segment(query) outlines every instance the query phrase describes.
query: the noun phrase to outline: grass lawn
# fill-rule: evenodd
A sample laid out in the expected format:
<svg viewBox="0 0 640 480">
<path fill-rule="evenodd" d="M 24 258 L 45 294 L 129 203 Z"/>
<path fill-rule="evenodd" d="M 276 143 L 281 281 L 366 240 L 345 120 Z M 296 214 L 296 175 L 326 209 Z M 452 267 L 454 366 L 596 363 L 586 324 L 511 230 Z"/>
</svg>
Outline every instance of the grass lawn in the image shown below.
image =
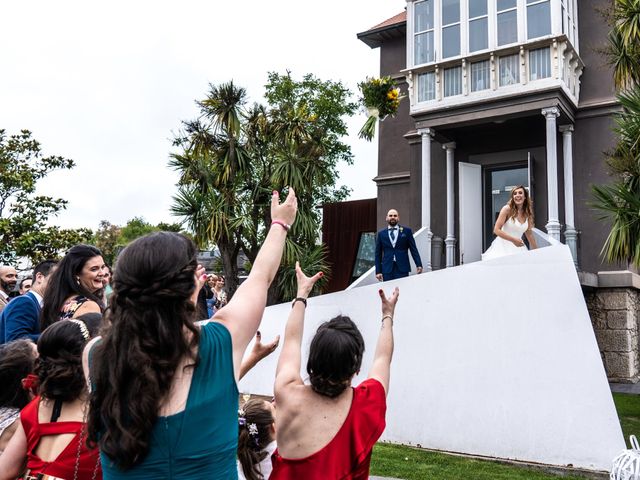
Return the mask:
<svg viewBox="0 0 640 480">
<path fill-rule="evenodd" d="M 471 459 L 396 445 L 380 443 L 374 449 L 371 465 L 371 475 L 385 476 L 399 478 L 406 480 L 423 480 L 427 479 L 448 480 L 466 480 L 470 479 L 479 480 L 538 480 L 562 478 L 566 480 L 576 480 L 585 478 L 578 476 L 560 476 L 543 472 L 539 470 L 502 464 L 492 461 Z M 640 436 L 640 396 L 614 393 L 613 395 L 625 438 L 628 444 L 628 437 L 631 433 Z"/>
</svg>

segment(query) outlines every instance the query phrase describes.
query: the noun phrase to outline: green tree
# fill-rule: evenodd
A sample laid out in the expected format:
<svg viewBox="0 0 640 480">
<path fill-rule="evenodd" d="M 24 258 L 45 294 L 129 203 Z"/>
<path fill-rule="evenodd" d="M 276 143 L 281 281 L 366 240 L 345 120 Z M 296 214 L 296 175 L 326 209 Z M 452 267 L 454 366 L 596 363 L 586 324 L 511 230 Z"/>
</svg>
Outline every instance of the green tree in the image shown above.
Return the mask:
<svg viewBox="0 0 640 480">
<path fill-rule="evenodd" d="M 103 258 L 107 264 L 113 266 L 116 257 L 120 247 L 119 242 L 121 227 L 112 224 L 106 220 L 101 220 L 98 230 L 94 233 L 94 243 L 96 247 L 100 249 L 103 255 Z"/>
<path fill-rule="evenodd" d="M 71 170 L 75 165 L 73 160 L 57 156 L 44 156 L 39 142 L 34 139 L 30 131 L 24 129 L 17 135 L 7 135 L 5 130 L 0 129 L 0 263 L 13 263 L 19 257 L 26 257 L 35 262 L 58 255 L 75 244 L 89 241 L 93 233 L 88 229 L 62 229 L 56 226 L 47 226 L 47 222 L 65 208 L 68 203 L 64 200 L 36 194 L 37 182 L 54 170 Z"/>
<path fill-rule="evenodd" d="M 622 107 L 622 112 L 616 116 L 616 126 L 614 130 L 618 138 L 618 143 L 612 151 L 607 153 L 607 163 L 615 180 L 611 185 L 595 185 L 593 189 L 595 198 L 594 207 L 601 211 L 603 220 L 611 221 L 611 230 L 601 252 L 609 262 L 623 262 L 640 267 L 640 0 L 615 0 L 611 16 L 612 28 L 609 38 L 608 55 L 614 70 L 614 83 L 619 90 L 617 97 Z"/>
<path fill-rule="evenodd" d="M 99 227 L 94 236 L 94 244 L 101 250 L 105 262 L 109 265 L 113 265 L 120 251 L 129 243 L 137 238 L 156 231 L 166 231 L 186 234 L 179 223 L 171 223 L 161 222 L 154 226 L 141 217 L 134 217 L 127 222 L 124 226 L 115 225 L 106 220 L 100 222 Z"/>
<path fill-rule="evenodd" d="M 183 129 L 175 140 L 178 152 L 172 153 L 170 165 L 181 174 L 172 210 L 193 231 L 196 242 L 202 247 L 214 244 L 219 248 L 230 294 L 237 288 L 237 258 L 241 248 L 252 264 L 271 222 L 269 208 L 271 192 L 290 186 L 294 188 L 299 200 L 298 218 L 288 237 L 282 271 L 290 270 L 297 258 L 307 271 L 327 270 L 323 246 L 318 244 L 321 203 L 345 199 L 349 190 L 336 187 L 337 167 L 340 161 L 352 162 L 350 147 L 341 140 L 348 132 L 343 118 L 354 114 L 358 105 L 350 101 L 351 93 L 339 82 L 323 81 L 309 74 L 300 81 L 294 80 L 289 73 L 282 75 L 270 72 L 266 88 L 267 106 L 255 104 L 247 106 L 246 92 L 231 82 L 211 87 L 205 100 L 198 102 L 202 114 L 198 120 L 183 123 Z M 270 292 L 269 302 L 290 298 L 295 279 L 289 275 L 280 275 Z"/>
</svg>

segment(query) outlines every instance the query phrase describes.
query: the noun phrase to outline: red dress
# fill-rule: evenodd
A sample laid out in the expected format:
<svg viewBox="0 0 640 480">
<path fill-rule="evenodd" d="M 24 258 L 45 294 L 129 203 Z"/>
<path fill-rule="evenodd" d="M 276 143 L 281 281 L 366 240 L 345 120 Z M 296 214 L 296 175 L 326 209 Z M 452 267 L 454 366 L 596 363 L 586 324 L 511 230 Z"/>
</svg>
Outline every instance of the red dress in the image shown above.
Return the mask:
<svg viewBox="0 0 640 480">
<path fill-rule="evenodd" d="M 321 450 L 305 458 L 297 459 L 282 458 L 277 449 L 272 456 L 273 470 L 269 480 L 355 480 L 368 479 L 372 448 L 385 429 L 386 397 L 382 384 L 374 379 L 369 379 L 354 388 L 352 406 L 342 426 L 334 438 Z"/>
<path fill-rule="evenodd" d="M 39 395 L 22 410 L 20 416 L 27 440 L 27 468 L 31 477 L 41 473 L 65 479 L 73 479 L 76 465 L 78 463 L 78 480 L 91 480 L 99 458 L 97 449 L 88 449 L 86 445 L 86 429 L 83 422 L 70 421 L 39 423 L 38 418 L 38 410 L 41 397 Z M 68 433 L 76 434 L 65 448 L 53 462 L 47 462 L 41 459 L 34 452 L 42 437 L 49 435 L 67 434 Z M 102 479 L 101 469 L 98 464 L 96 479 Z M 81 442 L 80 454 L 78 462 L 78 450 L 79 442 Z"/>
</svg>

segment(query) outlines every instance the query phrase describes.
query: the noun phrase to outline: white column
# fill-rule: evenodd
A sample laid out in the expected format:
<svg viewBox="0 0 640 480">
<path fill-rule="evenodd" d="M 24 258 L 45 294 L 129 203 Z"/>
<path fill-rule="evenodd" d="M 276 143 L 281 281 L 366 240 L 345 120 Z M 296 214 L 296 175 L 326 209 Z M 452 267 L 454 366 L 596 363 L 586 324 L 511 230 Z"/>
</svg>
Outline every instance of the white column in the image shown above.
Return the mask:
<svg viewBox="0 0 640 480">
<path fill-rule="evenodd" d="M 546 226 L 547 233 L 553 238 L 559 241 L 561 226 L 559 222 L 558 205 L 558 189 L 557 158 L 556 119 L 560 113 L 557 107 L 543 108 L 541 113 L 546 117 L 546 145 L 547 167 L 548 222 Z"/>
<path fill-rule="evenodd" d="M 574 211 L 573 173 L 572 142 L 572 134 L 574 130 L 574 125 L 562 125 L 559 129 L 563 137 L 563 154 L 564 176 L 565 219 L 565 237 L 567 246 L 569 247 L 576 267 L 578 267 L 577 248 L 577 232 L 575 228 Z"/>
<path fill-rule="evenodd" d="M 456 245 L 454 216 L 455 212 L 454 179 L 454 151 L 456 146 L 455 142 L 450 142 L 443 145 L 443 147 L 446 151 L 446 160 L 447 200 L 447 234 L 445 239 L 446 251 L 446 268 L 455 266 L 455 243 Z"/>
<path fill-rule="evenodd" d="M 427 128 L 418 130 L 422 140 L 421 147 L 422 164 L 421 189 L 421 223 L 423 228 L 426 228 L 426 242 L 424 264 L 424 272 L 432 271 L 432 257 L 431 255 L 432 249 L 431 245 L 433 234 L 430 228 L 431 214 L 431 143 L 434 133 L 433 129 Z"/>
</svg>

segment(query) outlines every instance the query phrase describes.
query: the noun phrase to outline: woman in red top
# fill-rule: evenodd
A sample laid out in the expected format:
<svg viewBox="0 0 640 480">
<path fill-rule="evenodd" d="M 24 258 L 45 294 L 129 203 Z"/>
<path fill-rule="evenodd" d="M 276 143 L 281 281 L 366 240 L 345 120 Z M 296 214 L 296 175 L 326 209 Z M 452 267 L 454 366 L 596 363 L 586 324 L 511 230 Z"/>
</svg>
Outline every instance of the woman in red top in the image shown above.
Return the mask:
<svg viewBox="0 0 640 480">
<path fill-rule="evenodd" d="M 56 478 L 70 480 L 90 480 L 102 478 L 97 449 L 87 449 L 86 441 L 85 412 L 87 406 L 87 389 L 82 367 L 82 350 L 91 336 L 85 322 L 76 319 L 56 322 L 44 331 L 38 341 L 39 358 L 36 362 L 36 372 L 39 382 L 39 395 L 22 410 L 18 428 L 0 459 L 0 480 L 14 479 L 21 473 L 26 459 L 27 475 L 23 478 Z"/>
<path fill-rule="evenodd" d="M 316 480 L 359 480 L 368 478 L 372 448 L 385 429 L 386 398 L 393 348 L 393 315 L 399 292 L 396 288 L 389 299 L 379 290 L 382 308 L 382 325 L 369 378 L 354 388 L 350 388 L 353 377 L 359 372 L 364 350 L 364 341 L 356 325 L 347 317 L 339 316 L 321 325 L 312 340 L 307 367 L 311 385 L 305 385 L 300 375 L 301 359 L 301 346 L 306 298 L 322 273 L 307 278 L 296 263 L 298 293 L 286 326 L 283 349 L 277 367 L 275 385 L 275 396 L 277 408 L 276 427 L 278 447 L 272 458 L 273 466 L 271 480 L 295 479 Z"/>
</svg>

